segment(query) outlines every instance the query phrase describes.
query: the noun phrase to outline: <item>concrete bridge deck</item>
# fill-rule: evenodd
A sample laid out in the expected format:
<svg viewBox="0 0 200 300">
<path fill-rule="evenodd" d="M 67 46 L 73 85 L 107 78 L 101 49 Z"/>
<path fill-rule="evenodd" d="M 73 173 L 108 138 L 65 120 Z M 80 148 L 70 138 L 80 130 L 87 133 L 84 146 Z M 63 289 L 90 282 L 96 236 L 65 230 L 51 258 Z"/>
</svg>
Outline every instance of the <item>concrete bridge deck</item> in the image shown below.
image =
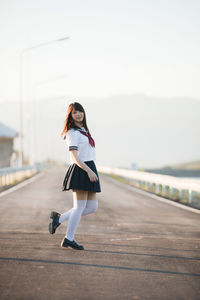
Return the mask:
<svg viewBox="0 0 200 300">
<path fill-rule="evenodd" d="M 61 187 L 66 170 L 62 168 L 54 168 L 36 178 L 30 183 L 12 192 L 3 194 L 0 198 L 1 217 L 0 222 L 1 262 L 0 299 L 38 299 L 47 300 L 56 299 L 60 300 L 69 299 L 164 299 L 200 299 L 200 215 L 151 198 L 104 175 L 100 176 L 101 181 L 102 193 L 98 194 L 99 206 L 97 213 L 82 217 L 75 237 L 77 241 L 84 245 L 85 251 L 79 251 L 60 248 L 60 243 L 65 234 L 67 223 L 61 225 L 53 236 L 48 233 L 49 214 L 51 210 L 63 212 L 71 208 L 72 204 L 72 191 L 62 192 Z"/>
</svg>

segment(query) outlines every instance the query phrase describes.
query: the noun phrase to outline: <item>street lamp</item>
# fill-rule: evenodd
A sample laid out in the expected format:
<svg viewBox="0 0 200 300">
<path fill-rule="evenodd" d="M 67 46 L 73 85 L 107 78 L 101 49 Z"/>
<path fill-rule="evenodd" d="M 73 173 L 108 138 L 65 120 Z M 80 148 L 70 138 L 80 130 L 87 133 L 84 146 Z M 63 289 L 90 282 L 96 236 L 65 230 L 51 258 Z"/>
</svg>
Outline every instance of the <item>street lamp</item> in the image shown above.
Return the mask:
<svg viewBox="0 0 200 300">
<path fill-rule="evenodd" d="M 67 74 L 63 74 L 57 77 L 49 78 L 43 81 L 37 82 L 34 84 L 33 95 L 33 104 L 32 115 L 33 119 L 32 126 L 32 141 L 31 150 L 29 154 L 30 155 L 30 159 L 31 165 L 34 165 L 36 161 L 36 148 L 39 152 L 37 153 L 40 154 L 40 146 L 40 142 L 37 143 L 36 134 L 37 136 L 37 132 L 36 111 L 37 113 L 36 106 L 36 102 L 37 98 L 36 96 L 38 87 L 48 83 L 63 79 L 68 77 L 68 75 Z M 50 131 L 48 129 L 47 134 L 47 150 L 48 152 L 50 148 L 49 145 L 49 135 Z M 36 147 L 37 144 L 39 147 Z"/>
<path fill-rule="evenodd" d="M 20 82 L 20 87 L 19 96 L 20 100 L 19 111 L 19 154 L 18 158 L 19 162 L 18 161 L 18 166 L 22 166 L 23 164 L 23 58 L 25 53 L 32 50 L 57 42 L 62 42 L 67 40 L 71 37 L 65 37 L 42 43 L 28 48 L 24 48 L 20 53 L 20 78 L 19 76 Z"/>
</svg>

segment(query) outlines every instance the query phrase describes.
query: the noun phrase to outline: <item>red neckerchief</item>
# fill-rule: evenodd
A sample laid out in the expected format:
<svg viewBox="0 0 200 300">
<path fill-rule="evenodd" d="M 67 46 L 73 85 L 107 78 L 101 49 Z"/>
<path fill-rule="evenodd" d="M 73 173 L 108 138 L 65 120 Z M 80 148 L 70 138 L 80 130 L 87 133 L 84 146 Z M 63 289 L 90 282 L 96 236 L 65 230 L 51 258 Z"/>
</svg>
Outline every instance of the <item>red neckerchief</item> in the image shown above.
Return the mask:
<svg viewBox="0 0 200 300">
<path fill-rule="evenodd" d="M 88 131 L 86 132 L 80 129 L 78 129 L 82 134 L 88 137 L 90 145 L 93 147 L 95 147 L 95 143 L 94 139 L 93 139 Z"/>
</svg>

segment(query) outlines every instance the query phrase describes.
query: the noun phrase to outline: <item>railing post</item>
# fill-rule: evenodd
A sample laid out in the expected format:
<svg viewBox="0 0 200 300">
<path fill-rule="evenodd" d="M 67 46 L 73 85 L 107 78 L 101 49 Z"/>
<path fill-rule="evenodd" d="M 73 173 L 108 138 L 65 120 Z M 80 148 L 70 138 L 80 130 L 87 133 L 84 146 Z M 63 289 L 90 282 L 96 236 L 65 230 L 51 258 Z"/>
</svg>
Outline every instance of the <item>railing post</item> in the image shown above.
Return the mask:
<svg viewBox="0 0 200 300">
<path fill-rule="evenodd" d="M 166 195 L 166 189 L 167 191 L 166 185 L 163 185 L 163 195 Z"/>
<path fill-rule="evenodd" d="M 160 192 L 160 183 L 158 184 L 156 184 L 156 189 L 155 190 L 158 195 Z"/>
<path fill-rule="evenodd" d="M 194 193 L 192 190 L 188 190 L 189 194 L 189 200 L 188 198 L 190 204 L 191 202 L 192 204 Z"/>
<path fill-rule="evenodd" d="M 174 187 L 170 187 L 170 195 L 173 199 L 174 193 L 174 189 L 175 191 Z"/>
<path fill-rule="evenodd" d="M 183 189 L 179 189 L 179 195 L 180 199 L 182 199 L 184 194 L 184 190 Z"/>
</svg>

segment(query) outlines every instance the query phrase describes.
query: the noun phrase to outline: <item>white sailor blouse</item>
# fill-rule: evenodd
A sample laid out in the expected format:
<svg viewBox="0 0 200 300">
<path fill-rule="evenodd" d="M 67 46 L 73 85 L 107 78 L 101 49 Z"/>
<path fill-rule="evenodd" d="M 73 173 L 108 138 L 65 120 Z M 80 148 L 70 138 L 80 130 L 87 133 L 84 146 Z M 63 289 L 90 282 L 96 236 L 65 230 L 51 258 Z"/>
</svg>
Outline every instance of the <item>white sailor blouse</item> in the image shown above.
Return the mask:
<svg viewBox="0 0 200 300">
<path fill-rule="evenodd" d="M 95 147 L 92 147 L 89 141 L 88 137 L 81 133 L 79 129 L 76 129 L 73 128 L 69 129 L 66 135 L 66 141 L 68 146 L 68 150 L 70 151 L 73 150 L 77 150 L 78 156 L 82 161 L 89 161 L 94 160 L 97 158 L 96 157 Z M 82 126 L 81 130 L 87 133 L 89 132 L 83 127 Z M 70 156 L 70 162 L 73 163 L 75 163 L 74 162 L 71 155 Z"/>
</svg>

